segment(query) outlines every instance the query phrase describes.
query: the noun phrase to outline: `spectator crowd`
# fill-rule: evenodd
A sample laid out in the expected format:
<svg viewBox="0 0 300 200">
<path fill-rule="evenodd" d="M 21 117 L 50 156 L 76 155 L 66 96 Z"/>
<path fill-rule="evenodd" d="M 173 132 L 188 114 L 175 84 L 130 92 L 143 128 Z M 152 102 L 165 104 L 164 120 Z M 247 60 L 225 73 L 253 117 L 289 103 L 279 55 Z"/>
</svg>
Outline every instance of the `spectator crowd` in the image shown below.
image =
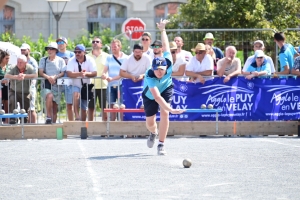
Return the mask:
<svg viewBox="0 0 300 200">
<path fill-rule="evenodd" d="M 165 44 L 160 40 L 153 40 L 150 32 L 143 32 L 140 43 L 134 44 L 131 55 L 126 55 L 122 50 L 121 40 L 113 39 L 110 44 L 111 55 L 102 50 L 102 41 L 100 37 L 93 37 L 92 42 L 92 51 L 87 54 L 85 45 L 77 44 L 73 51 L 67 50 L 68 41 L 65 37 L 61 37 L 46 46 L 47 56 L 40 59 L 39 64 L 30 54 L 30 46 L 24 42 L 20 48 L 22 53 L 18 58 L 16 67 L 8 64 L 11 55 L 5 51 L 0 50 L 0 77 L 2 89 L 2 106 L 5 112 L 10 112 L 17 107 L 17 101 L 28 113 L 28 118 L 24 122 L 37 123 L 36 105 L 37 87 L 36 77 L 43 77 L 41 95 L 44 101 L 46 114 L 45 123 L 49 124 L 56 123 L 62 93 L 64 93 L 68 120 L 92 121 L 95 115 L 95 109 L 97 102 L 101 109 L 102 120 L 107 121 L 107 115 L 102 110 L 108 106 L 112 107 L 117 102 L 122 102 L 122 83 L 121 78 L 130 79 L 134 82 L 142 81 L 148 68 L 152 65 L 152 60 L 162 55 L 165 49 Z M 178 35 L 168 44 L 173 62 L 172 77 L 182 81 L 199 82 L 203 84 L 214 75 L 224 77 L 224 85 L 234 76 L 244 75 L 247 80 L 255 77 L 269 75 L 276 76 L 292 74 L 300 76 L 300 59 L 298 49 L 285 42 L 285 35 L 280 32 L 274 34 L 274 41 L 279 48 L 279 58 L 280 70 L 276 70 L 272 58 L 264 54 L 265 46 L 263 40 L 257 40 L 253 42 L 254 55 L 248 57 L 242 68 L 241 60 L 237 56 L 237 50 L 235 46 L 227 46 L 224 52 L 213 44 L 215 39 L 212 33 L 206 33 L 203 42 L 198 43 L 189 51 L 184 49 L 184 40 Z M 17 119 L 5 119 L 4 123 L 17 124 Z M 109 120 L 116 120 L 116 114 L 112 113 Z M 70 77 L 63 83 L 58 82 L 63 77 Z"/>
</svg>

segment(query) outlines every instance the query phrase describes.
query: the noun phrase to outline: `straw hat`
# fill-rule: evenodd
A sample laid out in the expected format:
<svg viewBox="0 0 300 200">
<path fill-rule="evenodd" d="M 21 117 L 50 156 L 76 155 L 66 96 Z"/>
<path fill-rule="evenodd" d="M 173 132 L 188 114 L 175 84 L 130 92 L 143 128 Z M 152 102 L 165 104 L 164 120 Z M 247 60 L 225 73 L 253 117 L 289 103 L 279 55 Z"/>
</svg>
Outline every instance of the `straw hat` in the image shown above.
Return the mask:
<svg viewBox="0 0 300 200">
<path fill-rule="evenodd" d="M 175 49 L 176 50 L 177 49 L 177 45 L 176 42 L 173 41 L 169 43 L 170 49 L 170 50 L 174 50 Z"/>
<path fill-rule="evenodd" d="M 197 50 L 201 51 L 205 51 L 206 49 L 205 45 L 202 43 L 198 43 L 195 48 L 191 49 L 193 52 L 197 51 Z"/>
</svg>

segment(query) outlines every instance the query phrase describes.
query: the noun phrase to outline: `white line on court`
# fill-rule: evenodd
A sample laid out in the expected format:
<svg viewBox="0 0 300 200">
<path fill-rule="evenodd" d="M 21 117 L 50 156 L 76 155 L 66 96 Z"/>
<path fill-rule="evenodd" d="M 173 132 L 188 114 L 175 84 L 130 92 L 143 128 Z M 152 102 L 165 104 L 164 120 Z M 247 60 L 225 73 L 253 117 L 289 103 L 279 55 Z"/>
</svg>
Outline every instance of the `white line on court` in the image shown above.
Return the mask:
<svg viewBox="0 0 300 200">
<path fill-rule="evenodd" d="M 293 147 L 300 148 L 300 146 L 290 144 L 286 144 L 281 142 L 273 141 L 275 140 L 266 139 L 262 139 L 259 141 L 266 142 L 275 143 L 281 145 Z"/>
<path fill-rule="evenodd" d="M 203 187 L 215 187 L 227 185 L 232 185 L 237 183 L 234 182 L 230 182 L 228 183 L 224 183 L 209 185 Z"/>
<path fill-rule="evenodd" d="M 96 173 L 92 168 L 92 164 L 90 160 L 88 159 L 87 158 L 85 151 L 86 153 L 86 151 L 83 145 L 78 141 L 79 142 L 77 142 L 81 150 L 83 157 L 85 158 L 87 169 L 90 175 L 93 185 L 93 190 L 94 190 L 96 194 L 96 198 L 97 200 L 101 200 L 104 199 L 98 196 L 100 192 L 99 187 L 100 189 L 100 187 L 99 183 L 95 177 L 96 177 Z"/>
</svg>

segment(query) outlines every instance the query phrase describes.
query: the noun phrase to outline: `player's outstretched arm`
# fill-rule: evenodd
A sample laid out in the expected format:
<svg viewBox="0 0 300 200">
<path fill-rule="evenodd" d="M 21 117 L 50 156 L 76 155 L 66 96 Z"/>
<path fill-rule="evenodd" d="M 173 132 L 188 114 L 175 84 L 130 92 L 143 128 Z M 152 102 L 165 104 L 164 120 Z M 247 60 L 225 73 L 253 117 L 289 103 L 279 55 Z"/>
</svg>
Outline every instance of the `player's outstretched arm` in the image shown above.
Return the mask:
<svg viewBox="0 0 300 200">
<path fill-rule="evenodd" d="M 158 89 L 156 88 L 158 87 L 153 87 L 155 88 L 150 88 L 150 92 L 151 92 L 156 102 L 159 104 L 160 108 L 172 113 L 173 114 L 180 114 L 184 112 L 186 110 L 178 109 L 174 109 L 163 99 L 165 98 L 162 98 Z"/>
<path fill-rule="evenodd" d="M 161 20 L 158 24 L 157 22 L 157 26 L 161 33 L 161 39 L 163 47 L 163 50 L 166 52 L 170 52 L 169 41 L 167 36 L 165 27 L 168 22 L 169 24 L 169 20 L 164 20 L 166 19 L 162 20 L 161 18 Z"/>
</svg>

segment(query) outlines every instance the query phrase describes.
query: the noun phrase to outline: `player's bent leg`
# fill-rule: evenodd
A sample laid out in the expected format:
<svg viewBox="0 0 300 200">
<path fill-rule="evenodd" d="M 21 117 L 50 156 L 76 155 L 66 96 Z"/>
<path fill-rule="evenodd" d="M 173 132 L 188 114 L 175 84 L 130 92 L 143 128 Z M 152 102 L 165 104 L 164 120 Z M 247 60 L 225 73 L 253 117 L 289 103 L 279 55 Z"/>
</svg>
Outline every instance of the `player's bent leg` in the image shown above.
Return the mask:
<svg viewBox="0 0 300 200">
<path fill-rule="evenodd" d="M 156 115 L 152 115 L 154 116 L 146 117 L 146 126 L 147 128 L 150 132 L 150 134 L 147 140 L 147 145 L 150 149 L 151 148 L 154 146 L 156 137 L 157 137 L 157 130 Z"/>
<path fill-rule="evenodd" d="M 169 127 L 169 112 L 165 110 L 161 109 L 160 112 L 160 118 L 159 135 L 159 141 L 164 142 L 166 138 Z"/>
</svg>

